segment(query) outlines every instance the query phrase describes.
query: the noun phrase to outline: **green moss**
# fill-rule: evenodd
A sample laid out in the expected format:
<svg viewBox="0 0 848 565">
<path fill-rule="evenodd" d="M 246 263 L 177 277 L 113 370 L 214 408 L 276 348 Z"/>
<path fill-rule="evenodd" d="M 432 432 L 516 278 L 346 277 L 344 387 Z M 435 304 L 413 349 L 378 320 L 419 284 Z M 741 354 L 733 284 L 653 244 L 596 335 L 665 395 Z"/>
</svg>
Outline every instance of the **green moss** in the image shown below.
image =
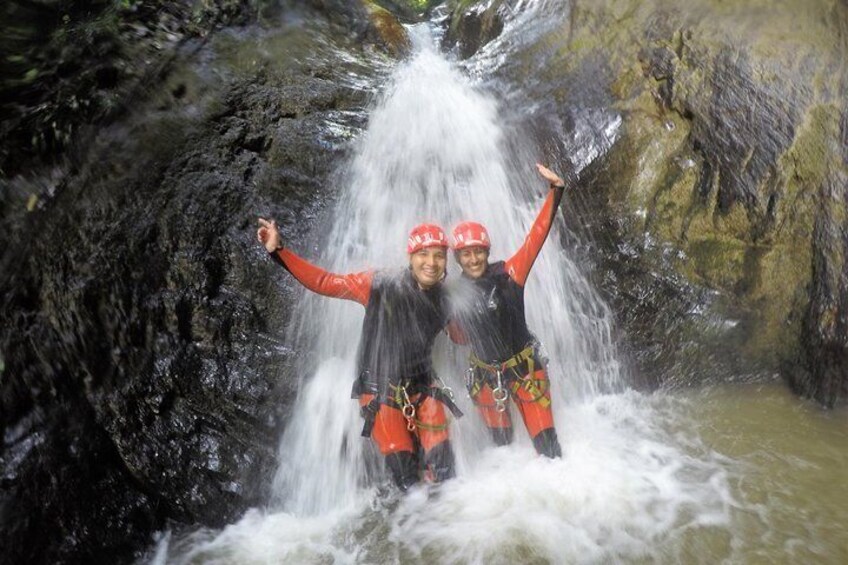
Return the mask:
<svg viewBox="0 0 848 565">
<path fill-rule="evenodd" d="M 388 50 L 395 55 L 399 55 L 408 51 L 411 46 L 406 30 L 400 23 L 395 15 L 372 0 L 363 0 L 364 5 L 369 12 L 372 24 Z"/>
<path fill-rule="evenodd" d="M 657 191 L 649 218 L 648 228 L 666 241 L 674 242 L 678 245 L 683 244 L 686 227 L 686 220 L 697 203 L 694 197 L 694 193 L 698 177 L 698 170 L 693 159 L 685 152 L 681 152 L 673 163 L 669 161 L 664 180 L 664 185 Z"/>
<path fill-rule="evenodd" d="M 738 240 L 717 235 L 688 241 L 687 254 L 689 258 L 684 267 L 684 273 L 692 280 L 702 283 L 709 287 L 733 292 L 743 279 L 743 267 L 745 263 L 747 246 Z"/>
<path fill-rule="evenodd" d="M 811 246 L 809 240 L 766 248 L 751 248 L 746 266 L 746 281 L 745 296 L 751 307 L 753 321 L 756 328 L 745 344 L 745 349 L 750 355 L 765 358 L 788 357 L 798 348 L 798 337 L 802 329 L 803 314 L 808 300 L 807 285 L 811 272 Z"/>
<path fill-rule="evenodd" d="M 635 61 L 630 65 L 624 67 L 610 85 L 610 92 L 619 100 L 628 100 L 638 96 L 640 89 L 644 88 L 646 82 L 643 71 L 640 65 Z"/>
<path fill-rule="evenodd" d="M 394 0 L 401 4 L 405 4 L 411 8 L 419 11 L 423 11 L 431 7 L 438 2 L 435 0 Z"/>
<path fill-rule="evenodd" d="M 715 212 L 712 217 L 715 232 L 744 241 L 751 241 L 752 225 L 748 212 L 742 204 L 736 204 L 728 212 L 724 213 Z"/>
<path fill-rule="evenodd" d="M 843 150 L 838 135 L 840 108 L 829 102 L 840 93 L 843 62 L 834 46 L 839 44 L 838 18 L 820 17 L 838 9 L 832 0 L 693 0 L 682 10 L 669 0 L 639 3 L 634 0 L 602 0 L 573 4 L 567 29 L 556 30 L 543 39 L 548 65 L 536 78 L 547 83 L 564 85 L 551 95 L 562 105 L 572 103 L 568 78 L 587 68 L 598 68 L 599 81 L 610 77 L 609 90 L 626 119 L 620 139 L 606 157 L 597 183 L 603 187 L 610 214 L 621 217 L 625 237 L 638 246 L 647 230 L 661 248 L 678 247 L 688 259 L 679 262 L 679 271 L 692 282 L 721 290 L 735 306 L 747 312 L 734 339 L 753 357 L 773 361 L 797 353 L 812 271 L 813 227 L 823 213 L 836 226 L 848 226 L 848 209 L 843 199 L 829 198 L 827 191 Z M 786 114 L 774 117 L 779 127 L 796 127 L 793 143 L 769 168 L 750 200 L 719 213 L 717 200 L 722 168 L 715 162 L 712 190 L 697 191 L 705 154 L 717 157 L 702 128 L 696 140 L 690 135 L 693 127 L 706 128 L 716 119 L 718 94 L 712 88 L 753 89 L 767 98 L 786 96 Z M 673 77 L 670 108 L 664 107 L 657 94 L 662 82 L 653 79 L 651 65 L 662 48 Z M 743 57 L 744 85 L 723 80 L 720 74 L 729 70 L 721 66 L 726 56 Z M 844 273 L 843 247 L 834 245 L 822 250 L 833 273 Z M 759 142 L 747 131 L 734 131 L 748 148 Z M 800 123 L 795 117 L 807 99 L 811 105 Z M 642 259 L 649 264 L 658 259 L 646 248 Z M 706 143 L 705 151 L 695 151 L 694 142 Z M 467 9 L 472 0 L 455 0 Z"/>
<path fill-rule="evenodd" d="M 782 168 L 789 170 L 798 182 L 793 187 L 798 188 L 804 185 L 819 185 L 826 177 L 828 169 L 832 166 L 833 156 L 838 153 L 830 143 L 837 138 L 838 134 L 837 130 L 840 118 L 839 109 L 831 105 L 819 105 L 810 109 L 792 145 L 780 161 Z"/>
<path fill-rule="evenodd" d="M 639 95 L 619 105 L 626 114 L 626 137 L 616 148 L 617 160 L 627 168 L 616 173 L 619 178 L 628 179 L 627 183 L 616 183 L 617 190 L 611 191 L 611 199 L 625 205 L 630 215 L 645 218 L 644 228 L 669 241 L 679 239 L 682 229 L 681 220 L 692 204 L 692 190 L 696 177 L 684 155 L 689 131 L 689 123 L 674 112 L 667 112 L 657 104 L 655 95 L 645 87 Z M 656 83 L 650 79 L 644 86 Z"/>
</svg>

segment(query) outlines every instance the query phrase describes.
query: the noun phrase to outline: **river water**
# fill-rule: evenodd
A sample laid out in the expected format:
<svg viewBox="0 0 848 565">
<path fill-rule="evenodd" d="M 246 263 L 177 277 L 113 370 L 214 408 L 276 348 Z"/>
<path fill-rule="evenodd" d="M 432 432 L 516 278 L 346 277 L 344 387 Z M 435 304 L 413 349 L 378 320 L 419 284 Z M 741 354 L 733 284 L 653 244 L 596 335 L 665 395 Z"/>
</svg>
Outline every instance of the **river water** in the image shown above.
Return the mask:
<svg viewBox="0 0 848 565">
<path fill-rule="evenodd" d="M 387 486 L 372 445 L 358 436 L 361 425 L 356 404 L 348 396 L 363 309 L 357 304 L 304 294 L 286 339 L 305 354 L 300 358 L 301 392 L 280 448 L 280 466 L 269 503 L 222 530 L 202 530 L 182 535 L 162 534 L 153 563 L 481 563 L 729 562 L 750 563 L 844 562 L 848 557 L 848 412 L 825 412 L 794 397 L 779 383 L 733 385 L 645 394 L 629 390 L 614 344 L 612 314 L 559 244 L 558 224 L 534 268 L 526 291 L 528 322 L 545 346 L 550 360 L 555 419 L 565 457 L 554 461 L 537 457 L 521 428 L 514 446 L 494 448 L 467 398 L 457 395 L 466 416 L 451 424 L 459 477 L 435 488 L 424 486 L 403 497 Z M 472 77 L 499 61 L 488 51 L 462 70 L 440 53 L 429 24 L 410 28 L 415 53 L 395 69 L 374 105 L 367 129 L 337 176 L 345 180 L 329 232 L 321 235 L 323 253 L 305 255 L 337 273 L 404 265 L 406 232 L 416 223 L 433 219 L 448 227 L 466 217 L 484 222 L 494 236 L 492 258 L 506 258 L 521 242 L 547 190 L 532 167 L 545 153 L 521 132 L 519 112 Z M 615 115 L 593 114 L 582 141 L 593 150 L 576 151 L 572 166 L 579 170 L 615 139 L 620 121 Z M 437 346 L 436 365 L 443 379 L 458 393 L 462 390 L 462 355 L 442 339 Z M 459 271 L 451 264 L 448 283 Z"/>
</svg>

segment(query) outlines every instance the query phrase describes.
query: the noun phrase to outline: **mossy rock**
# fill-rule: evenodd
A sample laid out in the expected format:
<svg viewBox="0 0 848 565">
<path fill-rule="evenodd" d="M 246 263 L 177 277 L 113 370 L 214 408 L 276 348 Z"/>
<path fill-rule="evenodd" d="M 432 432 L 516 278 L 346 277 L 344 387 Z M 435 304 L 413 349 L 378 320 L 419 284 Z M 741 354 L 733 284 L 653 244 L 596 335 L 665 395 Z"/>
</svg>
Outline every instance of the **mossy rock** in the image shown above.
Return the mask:
<svg viewBox="0 0 848 565">
<path fill-rule="evenodd" d="M 839 277 L 844 271 L 846 248 L 845 164 L 846 90 L 842 31 L 848 23 L 848 8 L 829 0 L 733 1 L 695 0 L 682 8 L 672 1 L 575 0 L 563 25 L 538 40 L 537 45 L 513 54 L 508 76 L 518 84 L 543 82 L 537 92 L 560 108 L 560 118 L 566 123 L 573 109 L 607 104 L 621 113 L 624 123 L 614 147 L 591 168 L 592 190 L 603 190 L 599 219 L 584 219 L 583 225 L 616 226 L 620 244 L 609 248 L 636 250 L 644 267 L 628 271 L 636 276 L 659 276 L 718 291 L 728 298 L 720 310 L 741 323 L 727 335 L 743 353 L 761 361 L 766 373 L 799 356 L 805 323 L 820 334 L 819 343 L 836 343 L 832 336 L 848 332 L 828 308 L 826 296 L 843 296 L 848 290 Z M 454 13 L 479 9 L 485 3 L 458 1 Z M 584 87 L 588 78 L 601 89 Z M 601 242 L 609 234 L 595 234 Z M 848 375 L 848 361 L 841 370 Z"/>
<path fill-rule="evenodd" d="M 362 0 L 364 5 L 368 12 L 372 28 L 376 33 L 378 42 L 392 55 L 399 56 L 409 53 L 411 45 L 407 32 L 394 13 L 380 5 L 379 3 L 373 0 Z"/>
</svg>

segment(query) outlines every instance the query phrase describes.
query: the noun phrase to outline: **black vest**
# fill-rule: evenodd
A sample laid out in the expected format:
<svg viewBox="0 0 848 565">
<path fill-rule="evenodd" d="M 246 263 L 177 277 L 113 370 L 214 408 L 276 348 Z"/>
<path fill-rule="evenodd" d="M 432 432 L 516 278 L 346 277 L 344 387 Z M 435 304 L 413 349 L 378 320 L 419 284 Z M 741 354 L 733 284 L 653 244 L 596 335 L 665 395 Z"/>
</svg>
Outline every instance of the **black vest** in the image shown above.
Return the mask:
<svg viewBox="0 0 848 565">
<path fill-rule="evenodd" d="M 357 359 L 359 377 L 354 386 L 353 397 L 363 393 L 387 394 L 389 384 L 396 384 L 402 381 L 410 381 L 417 385 L 429 384 L 433 374 L 431 357 L 434 340 L 446 324 L 446 319 L 441 284 L 427 290 L 420 290 L 409 269 L 398 273 L 379 272 L 374 275 L 363 324 Z"/>
<path fill-rule="evenodd" d="M 500 261 L 489 265 L 484 274 L 476 279 L 464 276 L 450 288 L 451 316 L 458 322 L 468 339 L 472 351 L 480 360 L 491 363 L 502 362 L 519 352 L 534 339 L 526 324 L 524 302 L 524 288 L 516 283 L 505 270 L 504 262 Z"/>
</svg>

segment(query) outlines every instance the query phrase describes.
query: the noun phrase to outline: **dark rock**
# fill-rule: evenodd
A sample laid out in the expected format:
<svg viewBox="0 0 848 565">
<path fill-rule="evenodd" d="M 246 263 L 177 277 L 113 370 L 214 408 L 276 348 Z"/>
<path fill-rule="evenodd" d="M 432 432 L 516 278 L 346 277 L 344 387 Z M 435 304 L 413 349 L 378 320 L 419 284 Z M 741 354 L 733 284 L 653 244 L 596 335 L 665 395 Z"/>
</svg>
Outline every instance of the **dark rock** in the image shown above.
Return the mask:
<svg viewBox="0 0 848 565">
<path fill-rule="evenodd" d="M 98 133 L 91 145 L 63 175 L 15 179 L 2 188 L 2 223 L 10 235 L 2 257 L 0 423 L 5 440 L 0 455 L 0 544 L 6 549 L 0 563 L 34 563 L 128 561 L 149 543 L 153 532 L 167 527 L 222 526 L 265 499 L 276 462 L 277 440 L 288 415 L 296 381 L 289 371 L 292 354 L 278 339 L 286 323 L 293 285 L 255 242 L 255 216 L 276 216 L 286 237 L 305 238 L 321 208 L 335 197 L 329 175 L 363 122 L 368 95 L 360 86 L 372 71 L 362 62 L 369 54 L 317 12 L 299 13 L 308 25 L 252 32 L 264 37 L 275 32 L 284 51 L 293 42 L 310 53 L 311 59 L 289 60 L 275 56 L 253 73 L 211 74 L 205 64 L 220 66 L 231 48 L 250 49 L 251 33 L 242 31 L 235 41 L 213 38 L 198 53 L 176 61 L 169 76 L 136 103 L 137 111 Z M 22 206 L 31 193 L 38 195 L 31 214 Z M 359 76 L 358 87 L 346 86 L 350 72 Z M 338 57 L 342 49 L 357 57 Z"/>
<path fill-rule="evenodd" d="M 449 27 L 444 38 L 444 47 L 448 49 L 458 48 L 459 56 L 464 59 L 468 58 L 475 54 L 479 49 L 499 35 L 503 29 L 506 10 L 503 0 L 495 0 L 489 3 L 459 2 L 453 9 Z"/>
</svg>

